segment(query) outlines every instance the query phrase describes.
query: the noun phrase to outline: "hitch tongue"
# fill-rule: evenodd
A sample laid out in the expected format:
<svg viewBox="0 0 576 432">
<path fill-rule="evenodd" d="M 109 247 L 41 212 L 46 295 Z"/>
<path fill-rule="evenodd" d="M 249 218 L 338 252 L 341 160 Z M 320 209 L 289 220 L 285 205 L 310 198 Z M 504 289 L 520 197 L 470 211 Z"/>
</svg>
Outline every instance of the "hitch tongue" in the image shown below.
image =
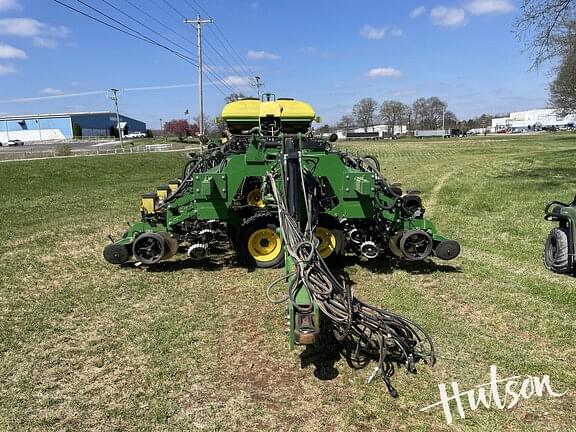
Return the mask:
<svg viewBox="0 0 576 432">
<path fill-rule="evenodd" d="M 314 312 L 306 313 L 295 312 L 295 318 L 294 339 L 297 344 L 306 345 L 310 345 L 314 343 L 319 332 L 318 328 L 314 322 Z"/>
</svg>

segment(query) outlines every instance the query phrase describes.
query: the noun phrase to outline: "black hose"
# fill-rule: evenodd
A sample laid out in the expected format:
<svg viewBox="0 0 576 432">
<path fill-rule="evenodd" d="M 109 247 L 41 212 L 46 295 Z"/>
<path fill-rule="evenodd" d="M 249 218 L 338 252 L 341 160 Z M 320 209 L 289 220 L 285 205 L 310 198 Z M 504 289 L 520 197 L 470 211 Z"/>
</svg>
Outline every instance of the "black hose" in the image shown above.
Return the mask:
<svg viewBox="0 0 576 432">
<path fill-rule="evenodd" d="M 355 346 L 355 350 L 350 355 L 350 363 L 363 364 L 365 359 L 371 358 L 377 361 L 380 374 L 390 394 L 395 398 L 398 393 L 391 383 L 391 378 L 394 373 L 394 365 L 405 367 L 408 372 L 416 373 L 415 362 L 426 357 L 431 357 L 431 365 L 435 362 L 433 343 L 429 335 L 417 324 L 393 312 L 367 304 L 353 296 L 350 286 L 344 281 L 339 281 L 330 270 L 313 245 L 313 232 L 309 224 L 313 218 L 312 209 L 307 207 L 308 224 L 303 233 L 298 223 L 288 212 L 285 198 L 278 189 L 273 175 L 269 175 L 272 191 L 277 204 L 280 224 L 287 251 L 294 262 L 296 268 L 290 284 L 288 297 L 293 307 L 298 311 L 304 313 L 313 311 L 314 302 L 325 316 L 333 322 L 335 338 L 345 346 Z M 296 304 L 295 294 L 302 289 L 306 291 L 311 301 L 308 305 Z M 429 346 L 425 352 L 424 341 Z M 398 201 L 396 197 L 391 207 Z M 306 187 L 303 191 L 306 200 Z M 415 352 L 416 345 L 421 349 Z"/>
</svg>

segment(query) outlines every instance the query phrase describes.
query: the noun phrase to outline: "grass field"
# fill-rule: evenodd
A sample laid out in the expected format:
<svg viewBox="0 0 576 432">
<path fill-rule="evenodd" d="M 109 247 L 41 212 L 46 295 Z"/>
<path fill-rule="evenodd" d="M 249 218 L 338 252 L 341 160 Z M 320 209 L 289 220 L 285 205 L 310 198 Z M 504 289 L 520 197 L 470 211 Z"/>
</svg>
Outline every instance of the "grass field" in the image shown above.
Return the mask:
<svg viewBox="0 0 576 432">
<path fill-rule="evenodd" d="M 340 145 L 356 152 L 374 154 L 381 159 L 385 177 L 422 190 L 427 212 L 443 234 L 462 242 L 463 254 L 453 262 L 393 266 L 384 261 L 354 264 L 347 268 L 357 296 L 406 315 L 421 323 L 434 337 L 440 357 L 435 368 L 420 365 L 418 376 L 400 372 L 393 378 L 401 397 L 392 400 L 382 383 L 365 384 L 372 367 L 359 371 L 350 370 L 343 360 L 301 356 L 301 350 L 288 351 L 284 307 L 268 304 L 263 289 L 281 270 L 248 272 L 230 262 L 202 266 L 188 261 L 169 263 L 154 270 L 115 267 L 105 263 L 100 254 L 109 234 L 120 235 L 127 221 L 136 219 L 139 194 L 179 174 L 184 161 L 182 154 L 142 154 L 0 164 L 0 182 L 2 186 L 0 270 L 0 430 L 111 430 L 134 431 L 194 430 L 409 431 L 452 430 L 481 431 L 576 431 L 576 372 L 574 365 L 576 326 L 576 279 L 547 273 L 541 262 L 543 241 L 552 225 L 542 219 L 544 203 L 554 199 L 569 201 L 576 191 L 576 136 L 565 135 L 524 137 L 520 136 L 439 141 L 359 143 Z M 479 409 L 447 426 L 440 409 L 425 413 L 418 410 L 439 400 L 438 384 L 457 380 L 462 390 L 487 381 L 489 365 L 497 365 L 499 376 L 549 374 L 555 391 L 568 393 L 559 398 L 531 398 L 506 411 Z"/>
</svg>

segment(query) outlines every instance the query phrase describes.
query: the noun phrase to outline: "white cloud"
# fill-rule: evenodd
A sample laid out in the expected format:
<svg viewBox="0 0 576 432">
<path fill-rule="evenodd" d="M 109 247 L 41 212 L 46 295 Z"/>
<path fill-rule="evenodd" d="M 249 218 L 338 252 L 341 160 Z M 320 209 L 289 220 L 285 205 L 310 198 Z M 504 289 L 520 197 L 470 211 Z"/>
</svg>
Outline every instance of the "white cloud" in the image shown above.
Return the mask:
<svg viewBox="0 0 576 432">
<path fill-rule="evenodd" d="M 33 43 L 36 47 L 53 49 L 58 47 L 59 44 L 57 40 L 54 39 L 37 37 L 33 39 Z"/>
<path fill-rule="evenodd" d="M 427 9 L 423 6 L 419 6 L 412 10 L 409 15 L 412 18 L 418 17 L 424 14 L 426 10 Z"/>
<path fill-rule="evenodd" d="M 28 37 L 32 37 L 40 35 L 45 24 L 42 23 L 34 19 L 26 18 L 7 18 L 5 19 L 0 19 L 0 34 L 6 35 Z"/>
<path fill-rule="evenodd" d="M 250 86 L 250 78 L 248 77 L 241 76 L 235 75 L 231 75 L 233 76 L 228 76 L 224 78 L 223 82 L 229 85 L 239 87 L 246 87 Z"/>
<path fill-rule="evenodd" d="M 14 65 L 6 64 L 0 64 L 0 76 L 3 76 L 11 74 L 15 74 L 17 71 Z"/>
<path fill-rule="evenodd" d="M 386 26 L 378 28 L 367 24 L 362 27 L 360 31 L 360 35 L 365 38 L 374 40 L 381 39 L 388 37 L 395 37 L 402 36 L 403 34 L 402 30 L 392 26 Z"/>
<path fill-rule="evenodd" d="M 52 26 L 31 18 L 7 18 L 5 19 L 0 19 L 0 35 L 17 36 L 21 37 L 32 38 L 34 45 L 39 47 L 48 48 L 54 48 L 58 46 L 58 40 L 66 37 L 71 32 L 66 26 Z"/>
<path fill-rule="evenodd" d="M 300 50 L 301 53 L 313 55 L 318 53 L 318 49 L 315 47 L 310 46 L 302 48 Z"/>
<path fill-rule="evenodd" d="M 466 5 L 467 10 L 471 13 L 475 15 L 479 15 L 495 13 L 507 13 L 512 11 L 515 9 L 513 4 L 512 4 L 511 0 L 473 0 Z"/>
<path fill-rule="evenodd" d="M 249 50 L 247 54 L 247 58 L 253 60 L 275 60 L 280 59 L 280 56 L 276 54 L 264 51 L 261 51 Z"/>
<path fill-rule="evenodd" d="M 0 43 L 0 59 L 26 59 L 27 55 L 25 51 L 11 46 L 6 44 Z"/>
<path fill-rule="evenodd" d="M 20 9 L 20 6 L 16 0 L 0 0 L 0 11 L 15 9 Z"/>
<path fill-rule="evenodd" d="M 374 68 L 367 72 L 366 76 L 373 79 L 383 77 L 398 77 L 402 76 L 402 72 L 394 68 L 388 67 L 384 67 L 382 68 Z"/>
<path fill-rule="evenodd" d="M 443 6 L 432 8 L 430 15 L 432 20 L 435 25 L 441 26 L 452 27 L 462 26 L 467 23 L 466 10 L 459 8 L 448 8 Z"/>
<path fill-rule="evenodd" d="M 46 95 L 62 95 L 64 92 L 62 90 L 49 87 L 41 90 L 40 93 Z"/>
</svg>

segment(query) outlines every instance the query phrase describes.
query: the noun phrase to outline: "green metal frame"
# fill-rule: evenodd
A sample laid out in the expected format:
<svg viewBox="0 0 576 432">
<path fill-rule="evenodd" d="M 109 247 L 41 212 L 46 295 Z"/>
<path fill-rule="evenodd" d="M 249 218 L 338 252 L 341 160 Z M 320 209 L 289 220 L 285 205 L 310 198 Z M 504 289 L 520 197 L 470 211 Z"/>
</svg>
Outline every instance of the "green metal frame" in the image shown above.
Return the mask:
<svg viewBox="0 0 576 432">
<path fill-rule="evenodd" d="M 142 220 L 133 224 L 116 244 L 123 245 L 129 248 L 139 235 L 146 232 L 177 232 L 179 224 L 188 221 L 200 221 L 215 220 L 227 222 L 229 227 L 239 229 L 245 218 L 236 212 L 234 204 L 247 178 L 265 178 L 269 173 L 281 170 L 284 145 L 288 136 L 281 133 L 278 138 L 281 145 L 270 145 L 266 139 L 257 134 L 251 135 L 245 153 L 227 155 L 225 162 L 204 172 L 193 174 L 192 183 L 181 196 L 171 201 L 160 214 L 142 214 Z M 345 163 L 341 154 L 327 150 L 322 146 L 302 147 L 306 139 L 303 134 L 289 135 L 298 141 L 300 152 L 299 159 L 304 172 L 317 178 L 324 177 L 330 185 L 337 200 L 337 204 L 325 212 L 336 219 L 359 220 L 371 219 L 377 216 L 389 222 L 394 231 L 421 229 L 429 233 L 436 243 L 446 239 L 437 232 L 431 221 L 420 216 L 407 218 L 397 206 L 393 210 L 379 210 L 375 203 L 376 199 L 385 204 L 390 204 L 394 199 L 377 191 L 375 174 L 350 167 Z M 316 327 L 320 325 L 320 310 L 301 286 L 295 294 L 296 303 L 304 305 L 314 304 L 314 315 Z M 295 311 L 293 306 L 289 303 L 290 329 L 290 347 L 295 348 Z M 288 276 L 296 266 L 285 250 L 285 267 Z M 267 203 L 266 207 L 273 215 L 276 210 L 274 199 L 269 195 L 262 198 Z M 282 187 L 282 176 L 277 176 L 277 186 Z"/>
<path fill-rule="evenodd" d="M 235 214 L 232 208 L 233 201 L 239 192 L 245 177 L 264 177 L 278 167 L 281 148 L 266 148 L 258 135 L 252 135 L 246 154 L 236 154 L 228 156 L 227 163 L 222 167 L 216 167 L 205 172 L 194 174 L 193 184 L 186 194 L 170 203 L 165 212 L 165 222 L 161 223 L 153 217 L 147 217 L 132 226 L 117 243 L 128 245 L 142 232 L 172 232 L 175 226 L 184 221 L 192 219 L 225 221 L 237 226 L 241 222 L 241 218 Z M 338 153 L 327 152 L 323 149 L 309 149 L 303 148 L 302 153 L 303 168 L 317 177 L 327 177 L 338 200 L 338 205 L 325 213 L 337 218 L 358 219 L 372 218 L 375 214 L 375 183 L 374 174 L 346 166 Z M 425 218 L 406 219 L 399 214 L 399 210 L 393 211 L 383 210 L 380 215 L 399 229 L 423 229 L 431 234 L 435 242 L 446 239 L 439 235 L 431 221 Z M 390 197 L 380 196 L 380 201 L 389 202 Z M 282 133 L 280 139 L 282 143 L 285 137 Z"/>
</svg>

